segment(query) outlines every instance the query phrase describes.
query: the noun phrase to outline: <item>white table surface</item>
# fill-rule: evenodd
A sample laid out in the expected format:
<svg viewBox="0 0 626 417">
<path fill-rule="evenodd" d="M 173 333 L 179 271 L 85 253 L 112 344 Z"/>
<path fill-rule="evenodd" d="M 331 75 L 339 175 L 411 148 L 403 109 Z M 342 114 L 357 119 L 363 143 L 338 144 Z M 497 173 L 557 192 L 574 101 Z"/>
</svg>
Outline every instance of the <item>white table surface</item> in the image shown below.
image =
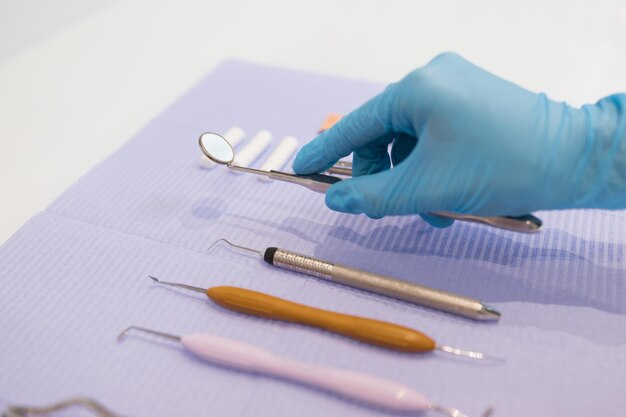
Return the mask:
<svg viewBox="0 0 626 417">
<path fill-rule="evenodd" d="M 48 2 L 29 0 L 0 0 L 0 244 L 102 158 L 120 146 L 147 122 L 222 60 L 235 58 L 292 68 L 383 82 L 394 81 L 442 51 L 453 50 L 493 72 L 533 90 L 547 92 L 551 97 L 578 105 L 626 89 L 626 1 L 548 1 L 504 2 L 500 1 L 330 0 L 299 2 L 285 0 L 245 1 L 93 1 L 67 0 Z"/>
</svg>

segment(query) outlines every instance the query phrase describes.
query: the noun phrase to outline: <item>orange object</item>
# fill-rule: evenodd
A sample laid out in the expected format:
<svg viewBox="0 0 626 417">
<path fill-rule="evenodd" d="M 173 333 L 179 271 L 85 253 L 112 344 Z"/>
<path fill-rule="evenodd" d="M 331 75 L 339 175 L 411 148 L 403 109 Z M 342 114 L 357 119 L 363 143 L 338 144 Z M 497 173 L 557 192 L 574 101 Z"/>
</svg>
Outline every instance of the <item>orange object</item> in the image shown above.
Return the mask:
<svg viewBox="0 0 626 417">
<path fill-rule="evenodd" d="M 342 118 L 342 115 L 337 113 L 329 113 L 318 130 L 318 133 L 322 133 L 324 131 L 329 129 Z"/>
<path fill-rule="evenodd" d="M 214 302 L 230 310 L 255 316 L 302 324 L 326 330 L 368 343 L 391 349 L 408 352 L 429 352 L 436 349 L 451 354 L 468 357 L 474 359 L 485 359 L 485 355 L 479 352 L 463 350 L 444 345 L 436 344 L 434 340 L 420 332 L 410 328 L 386 322 L 323 310 L 296 303 L 258 292 L 237 287 L 223 286 L 206 289 L 185 284 L 172 282 L 162 281 L 153 276 L 149 277 L 157 283 L 205 294 Z"/>
<path fill-rule="evenodd" d="M 292 302 L 262 293 L 237 287 L 225 286 L 219 286 L 206 289 L 206 294 L 211 300 L 227 309 L 250 315 L 297 323 L 322 329 L 368 343 L 391 349 L 408 352 L 428 352 L 434 350 L 437 346 L 434 340 L 420 332 L 410 328 L 382 321 L 349 315 L 316 308 Z"/>
</svg>

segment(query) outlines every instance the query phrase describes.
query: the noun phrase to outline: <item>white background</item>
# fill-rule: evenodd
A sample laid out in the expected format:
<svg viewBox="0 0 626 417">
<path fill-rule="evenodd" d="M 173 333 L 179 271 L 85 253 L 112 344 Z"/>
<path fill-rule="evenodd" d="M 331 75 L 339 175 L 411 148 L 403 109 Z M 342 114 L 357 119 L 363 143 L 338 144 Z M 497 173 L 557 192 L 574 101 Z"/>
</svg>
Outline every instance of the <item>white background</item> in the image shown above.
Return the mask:
<svg viewBox="0 0 626 417">
<path fill-rule="evenodd" d="M 626 90 L 626 2 L 622 1 L 432 1 L 398 0 L 235 1 L 221 0 L 188 1 L 0 0 L 0 243 L 6 240 L 22 223 L 41 210 L 87 170 L 130 138 L 137 130 L 225 58 L 237 58 L 292 68 L 391 83 L 443 51 L 454 50 L 483 67 L 532 90 L 547 92 L 552 99 L 565 100 L 576 105 L 594 101 L 607 94 Z"/>
</svg>

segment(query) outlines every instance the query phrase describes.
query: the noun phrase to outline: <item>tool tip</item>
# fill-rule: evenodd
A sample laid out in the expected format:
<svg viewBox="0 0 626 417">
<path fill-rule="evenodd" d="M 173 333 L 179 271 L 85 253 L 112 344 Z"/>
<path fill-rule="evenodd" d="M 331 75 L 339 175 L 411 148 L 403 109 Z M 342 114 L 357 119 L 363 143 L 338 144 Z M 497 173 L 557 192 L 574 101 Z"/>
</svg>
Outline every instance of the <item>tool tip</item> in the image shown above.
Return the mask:
<svg viewBox="0 0 626 417">
<path fill-rule="evenodd" d="M 117 341 L 120 342 L 125 338 L 132 327 L 132 326 L 123 330 L 117 337 Z"/>
<path fill-rule="evenodd" d="M 149 275 L 149 279 L 150 278 L 155 282 L 160 283 L 159 279 L 151 275 Z"/>
<path fill-rule="evenodd" d="M 495 309 L 495 308 L 487 304 L 483 303 L 481 303 L 482 307 L 479 313 L 479 318 L 482 320 L 494 321 L 498 321 L 501 317 L 501 313 Z"/>
</svg>

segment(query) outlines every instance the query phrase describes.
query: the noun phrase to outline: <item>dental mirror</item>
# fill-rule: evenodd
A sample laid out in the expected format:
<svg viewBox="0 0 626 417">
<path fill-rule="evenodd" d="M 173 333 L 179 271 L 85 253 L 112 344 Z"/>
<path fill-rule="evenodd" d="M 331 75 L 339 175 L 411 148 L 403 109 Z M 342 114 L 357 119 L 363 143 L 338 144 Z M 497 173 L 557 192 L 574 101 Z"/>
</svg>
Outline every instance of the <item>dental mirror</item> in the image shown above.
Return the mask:
<svg viewBox="0 0 626 417">
<path fill-rule="evenodd" d="M 204 155 L 212 161 L 226 166 L 234 171 L 250 173 L 266 177 L 277 180 L 293 183 L 303 186 L 317 192 L 324 193 L 332 184 L 341 180 L 340 178 L 328 175 L 319 174 L 305 175 L 299 175 L 272 170 L 268 171 L 240 166 L 233 164 L 235 157 L 234 149 L 228 141 L 220 135 L 212 132 L 205 132 L 199 136 L 199 145 Z"/>
<path fill-rule="evenodd" d="M 204 155 L 212 161 L 225 166 L 235 171 L 255 174 L 281 181 L 297 184 L 319 193 L 325 193 L 332 184 L 341 181 L 339 177 L 321 174 L 299 175 L 272 170 L 268 171 L 234 165 L 235 153 L 233 148 L 226 138 L 216 133 L 206 132 L 199 136 L 199 145 Z M 533 233 L 539 231 L 542 224 L 541 220 L 530 214 L 518 217 L 495 216 L 491 217 L 486 217 L 448 212 L 436 212 L 431 214 L 447 218 L 483 224 L 498 228 L 526 233 Z M 344 175 L 351 176 L 352 172 L 351 163 L 344 162 Z"/>
<path fill-rule="evenodd" d="M 199 138 L 199 145 L 204 155 L 212 161 L 220 164 L 224 164 L 228 165 L 232 163 L 234 159 L 234 151 L 232 146 L 225 138 L 218 134 L 211 132 L 205 132 Z"/>
</svg>

